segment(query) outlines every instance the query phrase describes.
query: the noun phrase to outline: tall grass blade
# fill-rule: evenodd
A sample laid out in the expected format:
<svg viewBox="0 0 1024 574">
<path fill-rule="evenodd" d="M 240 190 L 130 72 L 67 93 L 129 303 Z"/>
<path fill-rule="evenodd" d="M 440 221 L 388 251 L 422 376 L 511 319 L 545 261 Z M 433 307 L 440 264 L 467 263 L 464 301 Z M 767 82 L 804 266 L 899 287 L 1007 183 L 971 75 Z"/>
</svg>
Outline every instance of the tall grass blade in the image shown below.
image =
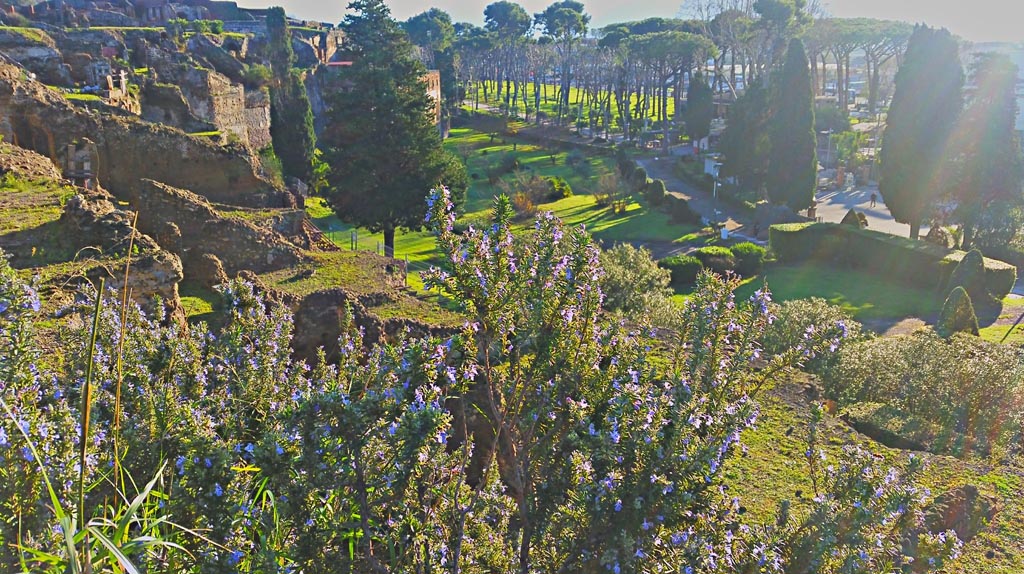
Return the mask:
<svg viewBox="0 0 1024 574">
<path fill-rule="evenodd" d="M 87 531 L 99 541 L 114 558 L 118 563 L 123 568 L 130 574 L 141 574 L 128 557 L 124 555 L 120 548 L 99 530 L 90 526 Z"/>
<path fill-rule="evenodd" d="M 87 449 L 90 427 L 92 396 L 92 381 L 95 362 L 95 347 L 98 334 L 103 292 L 104 291 L 105 281 L 101 278 L 97 292 L 89 348 L 86 376 L 82 393 L 80 450 L 79 455 L 78 512 L 78 519 L 81 524 L 85 525 L 85 481 L 87 465 Z M 84 552 L 84 563 L 88 570 L 90 565 L 89 546 L 87 541 L 83 546 Z"/>
<path fill-rule="evenodd" d="M 126 334 L 127 306 L 130 295 L 129 284 L 128 284 L 139 211 L 136 211 L 133 220 L 126 260 L 121 302 L 120 331 L 117 350 L 116 369 L 117 377 L 115 391 L 113 442 L 114 456 L 114 472 L 116 484 L 123 490 L 125 485 L 121 475 L 120 458 L 121 460 L 120 443 L 121 397 L 123 382 L 123 355 L 125 335 Z"/>
</svg>

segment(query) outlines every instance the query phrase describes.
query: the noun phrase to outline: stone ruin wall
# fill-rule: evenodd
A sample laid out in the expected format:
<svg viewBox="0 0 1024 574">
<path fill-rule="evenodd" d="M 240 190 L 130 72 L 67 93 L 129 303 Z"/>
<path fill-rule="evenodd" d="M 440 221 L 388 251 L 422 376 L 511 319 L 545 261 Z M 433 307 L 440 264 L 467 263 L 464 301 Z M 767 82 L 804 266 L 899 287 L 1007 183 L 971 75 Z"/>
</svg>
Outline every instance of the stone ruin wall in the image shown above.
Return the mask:
<svg viewBox="0 0 1024 574">
<path fill-rule="evenodd" d="M 232 277 L 245 270 L 261 273 L 293 266 L 302 260 L 300 251 L 274 231 L 258 227 L 249 222 L 220 216 L 205 199 L 191 192 L 148 180 L 142 180 L 120 196 L 139 212 L 138 226 L 140 231 L 154 237 L 161 246 L 180 256 L 184 264 L 186 278 L 204 255 L 211 254 L 219 258 L 227 275 Z"/>
<path fill-rule="evenodd" d="M 69 144 L 87 137 L 96 143 L 99 182 L 116 193 L 136 185 L 140 179 L 152 179 L 179 188 L 188 189 L 215 202 L 252 207 L 283 206 L 286 193 L 258 175 L 258 160 L 229 146 L 225 148 L 200 139 L 185 136 L 178 130 L 128 117 L 98 114 L 74 106 L 39 83 L 22 79 L 22 71 L 14 66 L 0 65 L 0 133 L 5 140 L 47 156 L 57 164 L 62 164 L 61 156 Z"/>
<path fill-rule="evenodd" d="M 226 77 L 216 72 L 204 70 L 191 70 L 182 78 L 181 87 L 192 111 L 198 118 L 210 122 L 230 140 L 236 140 L 254 150 L 262 149 L 270 143 L 270 99 L 261 91 L 248 92 L 242 85 L 234 84 Z"/>
<path fill-rule="evenodd" d="M 256 91 L 247 91 L 245 97 L 245 129 L 250 147 L 255 150 L 260 150 L 272 145 L 270 128 L 271 122 L 269 94 L 261 89 Z"/>
</svg>

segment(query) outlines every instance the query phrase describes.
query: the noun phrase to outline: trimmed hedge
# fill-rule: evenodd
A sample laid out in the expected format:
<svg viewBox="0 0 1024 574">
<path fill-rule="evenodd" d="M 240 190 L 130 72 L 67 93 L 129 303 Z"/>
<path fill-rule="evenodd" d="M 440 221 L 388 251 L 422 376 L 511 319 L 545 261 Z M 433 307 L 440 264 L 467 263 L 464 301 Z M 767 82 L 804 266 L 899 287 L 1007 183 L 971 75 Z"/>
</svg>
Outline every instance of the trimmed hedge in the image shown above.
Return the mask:
<svg viewBox="0 0 1024 574">
<path fill-rule="evenodd" d="M 961 286 L 957 286 L 952 291 L 945 302 L 935 328 L 937 333 L 946 339 L 956 332 L 968 333 L 976 336 L 979 335 L 979 326 L 969 293 Z"/>
<path fill-rule="evenodd" d="M 670 271 L 671 275 L 671 284 L 674 286 L 686 286 L 693 285 L 696 281 L 697 277 L 704 267 L 700 260 L 695 257 L 688 255 L 678 255 L 663 259 L 657 263 L 659 266 Z"/>
<path fill-rule="evenodd" d="M 984 259 L 982 253 L 976 249 L 968 252 L 955 267 L 950 277 L 947 289 L 955 291 L 957 287 L 962 287 L 970 297 L 969 301 L 985 302 L 988 298 L 988 291 L 985 279 Z"/>
<path fill-rule="evenodd" d="M 731 246 L 730 250 L 734 256 L 736 261 L 736 269 L 742 276 L 754 276 L 761 272 L 766 252 L 764 248 L 751 242 L 742 242 Z"/>
<path fill-rule="evenodd" d="M 732 252 L 729 248 L 718 246 L 710 246 L 698 249 L 694 252 L 694 256 L 707 268 L 719 274 L 723 274 L 736 268 L 736 260 Z"/>
<path fill-rule="evenodd" d="M 780 262 L 795 263 L 810 259 L 860 269 L 922 287 L 935 289 L 946 285 L 954 268 L 964 256 L 966 252 L 949 250 L 925 241 L 916 241 L 880 232 L 832 223 L 797 223 L 772 225 L 769 232 L 770 248 Z M 986 258 L 984 262 L 986 287 L 988 292 L 998 299 L 1005 297 L 1011 290 L 1016 280 L 1016 270 L 1012 265 Z"/>
</svg>

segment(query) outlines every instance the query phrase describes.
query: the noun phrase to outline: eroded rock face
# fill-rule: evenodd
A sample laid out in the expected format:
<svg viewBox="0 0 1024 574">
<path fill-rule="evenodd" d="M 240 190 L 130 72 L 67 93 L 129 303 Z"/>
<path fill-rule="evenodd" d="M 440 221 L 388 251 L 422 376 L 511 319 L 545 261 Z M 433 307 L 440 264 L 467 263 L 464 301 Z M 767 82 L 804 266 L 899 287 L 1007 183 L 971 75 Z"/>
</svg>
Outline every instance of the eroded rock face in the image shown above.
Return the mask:
<svg viewBox="0 0 1024 574">
<path fill-rule="evenodd" d="M 209 268 L 202 259 L 205 254 L 214 254 L 223 263 L 223 271 L 231 277 L 244 270 L 262 273 L 293 266 L 303 259 L 299 250 L 280 235 L 270 230 L 257 227 L 249 222 L 221 217 L 205 199 L 191 192 L 150 180 L 141 180 L 122 196 L 139 212 L 139 230 L 157 237 L 167 237 L 162 245 L 180 255 L 185 264 L 186 276 L 207 276 Z M 198 265 L 199 269 L 192 270 L 193 265 Z"/>
<path fill-rule="evenodd" d="M 5 143 L 0 143 L 0 176 L 10 174 L 15 177 L 31 180 L 61 180 L 61 173 L 50 159 L 32 151 Z"/>
<path fill-rule="evenodd" d="M 178 291 L 178 285 L 184 277 L 182 262 L 178 256 L 162 248 L 149 236 L 132 229 L 133 214 L 117 208 L 106 193 L 98 190 L 73 196 L 68 202 L 60 220 L 66 238 L 74 243 L 76 248 L 94 247 L 106 254 L 131 256 L 127 282 L 132 298 L 136 302 L 152 316 L 167 316 L 178 322 L 183 322 L 184 314 Z M 99 266 L 91 269 L 86 275 L 93 281 L 103 278 L 109 288 L 120 291 L 125 287 L 125 267 L 112 268 Z"/>
<path fill-rule="evenodd" d="M 188 189 L 213 201 L 241 206 L 260 207 L 281 205 L 286 192 L 260 176 L 258 161 L 245 151 L 219 146 L 201 139 L 188 136 L 177 130 L 131 117 L 101 114 L 73 106 L 66 99 L 37 82 L 24 78 L 21 69 L 0 63 L 0 134 L 7 141 L 42 154 L 61 166 L 68 144 L 85 139 L 94 140 L 98 154 L 96 169 L 100 184 L 116 193 L 134 186 L 142 179 L 161 181 L 175 187 Z"/>
<path fill-rule="evenodd" d="M 40 81 L 50 85 L 69 86 L 72 82 L 69 68 L 65 64 L 61 53 L 57 48 L 55 41 L 46 33 L 41 30 L 29 29 L 5 29 L 0 31 L 0 50 L 4 55 L 18 63 L 36 75 Z"/>
<path fill-rule="evenodd" d="M 229 280 L 221 261 L 217 256 L 210 253 L 203 253 L 196 257 L 191 257 L 186 264 L 189 274 L 189 279 L 195 281 L 205 287 L 214 287 L 225 283 Z"/>
</svg>

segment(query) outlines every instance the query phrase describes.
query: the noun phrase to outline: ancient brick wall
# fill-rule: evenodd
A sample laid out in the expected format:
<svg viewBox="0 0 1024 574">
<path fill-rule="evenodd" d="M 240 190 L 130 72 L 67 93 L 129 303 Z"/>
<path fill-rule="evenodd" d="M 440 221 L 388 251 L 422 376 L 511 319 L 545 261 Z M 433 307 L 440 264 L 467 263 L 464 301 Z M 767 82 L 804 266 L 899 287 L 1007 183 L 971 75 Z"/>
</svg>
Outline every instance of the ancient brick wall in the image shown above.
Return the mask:
<svg viewBox="0 0 1024 574">
<path fill-rule="evenodd" d="M 252 149 L 259 150 L 271 145 L 270 123 L 271 123 L 269 95 L 264 90 L 246 91 L 245 100 L 245 115 L 244 120 L 248 143 Z"/>
</svg>

